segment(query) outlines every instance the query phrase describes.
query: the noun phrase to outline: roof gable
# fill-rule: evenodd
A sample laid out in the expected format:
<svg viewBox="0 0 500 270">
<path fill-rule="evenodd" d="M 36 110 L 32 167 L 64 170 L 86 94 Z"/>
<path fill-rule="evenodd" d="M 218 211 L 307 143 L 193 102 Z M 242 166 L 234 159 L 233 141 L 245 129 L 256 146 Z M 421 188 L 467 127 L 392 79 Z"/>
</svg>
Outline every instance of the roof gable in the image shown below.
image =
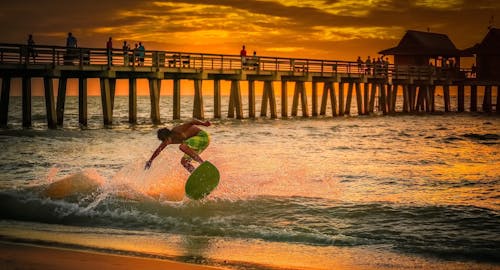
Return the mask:
<svg viewBox="0 0 500 270">
<path fill-rule="evenodd" d="M 459 54 L 459 52 L 451 40 L 444 34 L 417 31 L 413 30 L 408 30 L 399 43 L 397 47 L 384 50 L 378 53 L 389 55 L 417 55 L 440 56 L 454 56 Z"/>
</svg>

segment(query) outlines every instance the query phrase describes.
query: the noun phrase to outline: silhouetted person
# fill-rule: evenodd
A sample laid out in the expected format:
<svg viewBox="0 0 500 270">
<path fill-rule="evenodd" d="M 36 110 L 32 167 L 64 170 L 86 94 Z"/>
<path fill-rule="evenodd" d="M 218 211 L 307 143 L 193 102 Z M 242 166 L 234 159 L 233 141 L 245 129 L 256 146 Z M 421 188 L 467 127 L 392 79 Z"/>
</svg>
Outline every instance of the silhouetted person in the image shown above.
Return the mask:
<svg viewBox="0 0 500 270">
<path fill-rule="evenodd" d="M 139 56 L 139 66 L 144 66 L 145 54 L 145 47 L 141 44 L 143 43 L 139 42 L 139 48 L 138 46 Z"/>
<path fill-rule="evenodd" d="M 358 56 L 357 61 L 358 72 L 362 72 L 363 68 L 363 61 L 360 56 Z"/>
<path fill-rule="evenodd" d="M 77 43 L 77 39 L 75 38 L 71 32 L 69 32 L 66 40 L 66 47 L 71 48 L 76 48 L 78 47 Z"/>
<path fill-rule="evenodd" d="M 240 55 L 242 63 L 242 66 L 246 64 L 246 57 L 247 53 L 245 47 L 245 45 L 243 45 L 241 51 L 240 50 Z"/>
<path fill-rule="evenodd" d="M 112 37 L 109 37 L 108 41 L 106 43 L 107 54 L 108 60 L 108 65 L 112 65 L 112 52 L 113 48 L 112 41 Z"/>
<path fill-rule="evenodd" d="M 27 61 L 29 64 L 29 58 L 32 57 L 33 59 L 33 63 L 35 63 L 35 59 L 37 55 L 35 54 L 37 54 L 34 48 L 35 44 L 32 34 L 29 34 L 27 42 L 28 50 L 28 56 Z"/>
<path fill-rule="evenodd" d="M 366 74 L 370 75 L 371 74 L 371 70 L 372 62 L 370 56 L 368 56 L 365 62 L 366 67 L 365 71 L 365 75 Z"/>
<path fill-rule="evenodd" d="M 127 66 L 129 65 L 130 58 L 129 55 L 130 47 L 127 41 L 123 41 L 123 46 L 122 46 L 124 61 L 124 65 Z"/>
</svg>

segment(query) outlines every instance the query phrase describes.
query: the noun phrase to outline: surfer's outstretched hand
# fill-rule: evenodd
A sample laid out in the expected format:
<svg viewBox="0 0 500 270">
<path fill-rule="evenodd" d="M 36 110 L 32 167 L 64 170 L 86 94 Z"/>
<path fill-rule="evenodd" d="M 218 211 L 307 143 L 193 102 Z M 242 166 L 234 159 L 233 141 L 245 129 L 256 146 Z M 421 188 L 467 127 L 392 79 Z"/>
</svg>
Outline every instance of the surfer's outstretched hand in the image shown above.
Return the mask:
<svg viewBox="0 0 500 270">
<path fill-rule="evenodd" d="M 152 161 L 150 160 L 146 162 L 144 169 L 146 170 L 150 168 L 152 163 Z"/>
</svg>

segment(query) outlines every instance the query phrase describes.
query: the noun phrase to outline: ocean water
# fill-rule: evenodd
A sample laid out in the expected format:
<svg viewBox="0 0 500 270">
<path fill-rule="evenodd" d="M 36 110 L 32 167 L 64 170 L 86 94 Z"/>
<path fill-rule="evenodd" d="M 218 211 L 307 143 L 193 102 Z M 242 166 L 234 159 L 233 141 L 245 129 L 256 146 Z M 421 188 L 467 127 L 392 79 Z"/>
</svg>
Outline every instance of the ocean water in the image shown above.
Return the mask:
<svg viewBox="0 0 500 270">
<path fill-rule="evenodd" d="M 64 127 L 56 130 L 46 130 L 43 98 L 33 99 L 33 129 L 20 129 L 20 99 L 13 96 L 9 114 L 9 128 L 0 130 L 0 240 L 21 242 L 131 255 L 161 258 L 239 269 L 500 269 L 500 118 L 495 115 L 464 113 L 424 115 L 369 116 L 239 120 L 228 119 L 212 120 L 212 126 L 204 128 L 211 134 L 211 145 L 201 156 L 216 165 L 221 173 L 220 186 L 202 201 L 192 201 L 184 197 L 183 186 L 188 175 L 179 162 L 182 154 L 175 145 L 167 147 L 147 171 L 142 168 L 158 144 L 155 127 L 149 123 L 149 98 L 139 97 L 138 125 L 128 125 L 127 97 L 117 97 L 113 127 L 102 127 L 100 97 L 89 97 L 89 128 L 78 128 L 77 98 L 68 98 Z M 172 107 L 168 98 L 161 97 L 162 127 L 180 123 L 168 120 Z M 69 180 L 73 184 L 63 187 L 59 197 L 46 193 L 51 184 Z M 192 107 L 192 97 L 183 97 L 184 108 Z M 182 119 L 190 119 L 190 110 L 183 110 Z M 209 119 L 213 113 L 207 104 L 206 115 Z"/>
</svg>

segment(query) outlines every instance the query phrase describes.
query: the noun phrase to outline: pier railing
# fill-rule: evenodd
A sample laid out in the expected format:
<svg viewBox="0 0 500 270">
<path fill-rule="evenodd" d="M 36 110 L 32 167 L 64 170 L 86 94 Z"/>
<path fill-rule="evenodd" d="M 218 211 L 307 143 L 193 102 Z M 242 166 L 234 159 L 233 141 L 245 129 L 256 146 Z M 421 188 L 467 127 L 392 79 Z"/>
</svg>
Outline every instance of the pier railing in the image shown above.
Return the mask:
<svg viewBox="0 0 500 270">
<path fill-rule="evenodd" d="M 465 69 L 453 71 L 426 66 L 408 66 L 380 65 L 374 64 L 368 65 L 350 61 L 328 60 L 297 58 L 288 58 L 261 56 L 247 56 L 244 60 L 238 55 L 180 52 L 175 51 L 135 50 L 124 51 L 120 49 L 108 50 L 104 48 L 70 48 L 62 46 L 52 46 L 42 45 L 30 46 L 22 44 L 0 44 L 0 65 L 46 66 L 51 67 L 69 68 L 75 66 L 83 68 L 84 66 L 133 67 L 167 68 L 180 70 L 184 69 L 225 71 L 230 70 L 269 71 L 303 73 L 314 73 L 323 76 L 335 76 L 339 74 L 358 77 L 363 76 L 367 77 L 400 79 L 411 78 L 422 79 L 444 79 L 465 78 L 465 74 L 471 71 Z"/>
</svg>

